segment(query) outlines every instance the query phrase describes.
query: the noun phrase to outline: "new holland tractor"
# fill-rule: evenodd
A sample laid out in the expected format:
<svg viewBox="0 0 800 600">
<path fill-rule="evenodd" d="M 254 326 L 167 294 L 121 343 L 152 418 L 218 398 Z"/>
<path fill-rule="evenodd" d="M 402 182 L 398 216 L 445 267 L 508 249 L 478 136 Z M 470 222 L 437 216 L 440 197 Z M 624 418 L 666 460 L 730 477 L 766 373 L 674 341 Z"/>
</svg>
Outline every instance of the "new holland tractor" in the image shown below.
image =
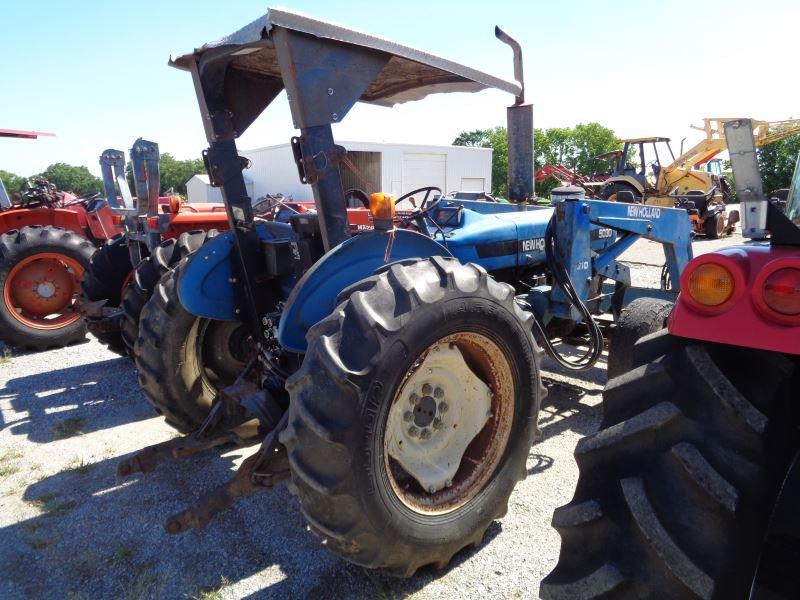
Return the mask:
<svg viewBox="0 0 800 600">
<path fill-rule="evenodd" d="M 691 258 L 690 230 L 684 210 L 586 200 L 581 189 L 567 188 L 554 192 L 554 207 L 537 206 L 534 201 L 532 105 L 524 103 L 521 47 L 498 28 L 495 34 L 514 50 L 514 83 L 396 43 L 283 10 L 273 10 L 233 34 L 170 61 L 192 75 L 209 146 L 204 156 L 211 182 L 221 188 L 231 228 L 203 245 L 164 276 L 142 315 L 136 355 L 155 353 L 185 352 L 181 367 L 160 383 L 171 386 L 188 372 L 201 384 L 194 351 L 169 332 L 187 322 L 242 323 L 252 343 L 237 380 L 203 405 L 178 398 L 162 411 L 199 425 L 194 433 L 147 448 L 118 464 L 119 475 L 150 471 L 162 462 L 245 438 L 263 440 L 260 449 L 244 461 L 235 477 L 165 523 L 170 534 L 201 526 L 240 497 L 290 478 L 308 524 L 333 552 L 355 563 L 408 576 L 428 563 L 443 566 L 464 546 L 480 543 L 488 525 L 506 512 L 509 494 L 526 472 L 528 450 L 538 436 L 537 415 L 544 392 L 540 378 L 541 347 L 567 368 L 588 368 L 600 358 L 604 337 L 592 314 L 619 309 L 638 294 L 675 298 L 670 290 L 638 290 L 630 286 L 630 270 L 616 258 L 640 237 L 662 242 L 673 282 Z M 374 230 L 350 235 L 341 172 L 349 163 L 345 150 L 334 142 L 331 125 L 342 121 L 357 101 L 388 106 L 443 92 L 476 92 L 490 87 L 512 94 L 516 101 L 508 108 L 510 204 L 449 198 L 433 185 L 413 192 L 419 203 L 397 226 L 395 204 L 404 201 L 376 191 L 367 198 Z M 236 139 L 284 89 L 300 135 L 292 139 L 300 179 L 311 184 L 317 211 L 290 217 L 288 223 L 256 221 L 246 190 Z M 588 330 L 586 354 L 575 361 L 562 356 L 550 337 L 581 324 Z"/>
<path fill-rule="evenodd" d="M 735 172 L 736 186 L 747 230 L 771 231 L 771 242 L 734 246 L 696 258 L 686 267 L 680 281 L 680 295 L 663 328 L 664 310 L 647 299 L 637 312 L 638 329 L 646 334 L 629 347 L 629 365 L 609 381 L 604 392 L 602 427 L 598 432 L 579 441 L 575 454 L 580 473 L 573 501 L 555 511 L 552 523 L 562 537 L 560 562 L 540 586 L 542 598 L 800 598 L 800 445 L 798 401 L 800 397 L 800 161 L 795 172 L 785 215 L 762 195 L 750 120 L 734 120 L 724 124 Z"/>
</svg>

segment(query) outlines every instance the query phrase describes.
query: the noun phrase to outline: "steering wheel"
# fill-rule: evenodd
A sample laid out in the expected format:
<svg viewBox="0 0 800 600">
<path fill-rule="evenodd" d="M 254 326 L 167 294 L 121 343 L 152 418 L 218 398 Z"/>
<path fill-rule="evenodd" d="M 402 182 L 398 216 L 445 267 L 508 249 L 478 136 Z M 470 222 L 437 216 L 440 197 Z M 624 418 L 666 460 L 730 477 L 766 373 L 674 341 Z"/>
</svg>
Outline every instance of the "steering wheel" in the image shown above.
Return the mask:
<svg viewBox="0 0 800 600">
<path fill-rule="evenodd" d="M 414 195 L 425 191 L 424 198 L 419 206 L 408 216 L 401 220 L 400 225 L 405 228 L 413 221 L 420 232 L 426 235 L 430 235 L 428 227 L 425 219 L 431 211 L 437 207 L 444 197 L 441 189 L 435 186 L 426 186 L 407 193 L 399 197 L 395 201 L 395 206 Z M 429 203 L 430 194 L 434 192 L 438 192 L 439 196 Z"/>
</svg>

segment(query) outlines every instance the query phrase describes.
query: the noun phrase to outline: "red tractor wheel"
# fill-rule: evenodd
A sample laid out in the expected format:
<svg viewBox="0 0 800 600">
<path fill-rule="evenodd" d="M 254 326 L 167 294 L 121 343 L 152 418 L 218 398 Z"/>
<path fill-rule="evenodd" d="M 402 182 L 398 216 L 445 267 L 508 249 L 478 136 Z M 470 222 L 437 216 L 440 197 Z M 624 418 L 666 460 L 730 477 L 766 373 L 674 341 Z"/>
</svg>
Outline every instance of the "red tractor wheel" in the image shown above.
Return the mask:
<svg viewBox="0 0 800 600">
<path fill-rule="evenodd" d="M 94 246 L 76 233 L 53 227 L 27 227 L 0 235 L 0 287 L 2 294 L 0 305 L 0 338 L 11 345 L 39 349 L 63 346 L 85 338 L 86 328 L 75 306 L 81 279 L 94 251 Z"/>
</svg>

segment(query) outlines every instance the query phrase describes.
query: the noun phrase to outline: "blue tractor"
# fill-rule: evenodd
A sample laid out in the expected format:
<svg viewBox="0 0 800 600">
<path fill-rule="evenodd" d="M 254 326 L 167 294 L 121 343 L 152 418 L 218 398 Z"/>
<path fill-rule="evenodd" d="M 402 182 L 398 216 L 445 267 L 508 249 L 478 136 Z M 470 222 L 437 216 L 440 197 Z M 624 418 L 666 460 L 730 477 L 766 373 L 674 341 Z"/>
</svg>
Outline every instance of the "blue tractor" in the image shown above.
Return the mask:
<svg viewBox="0 0 800 600">
<path fill-rule="evenodd" d="M 204 157 L 211 182 L 222 190 L 231 227 L 180 262 L 161 291 L 173 295 L 160 327 L 148 333 L 162 353 L 189 351 L 173 333 L 179 321 L 243 322 L 252 352 L 234 384 L 223 389 L 210 406 L 174 407 L 194 415 L 200 427 L 194 434 L 148 448 L 119 465 L 120 475 L 149 470 L 166 458 L 183 456 L 253 434 L 263 442 L 259 451 L 245 460 L 235 477 L 165 524 L 171 534 L 202 525 L 241 496 L 290 478 L 310 527 L 332 551 L 357 564 L 409 576 L 426 564 L 445 566 L 462 547 L 479 544 L 490 522 L 504 514 L 515 483 L 525 476 L 528 451 L 538 437 L 537 414 L 544 394 L 539 367 L 544 349 L 568 369 L 588 368 L 599 359 L 604 337 L 592 314 L 616 313 L 642 291 L 630 287 L 630 270 L 616 258 L 641 236 L 663 242 L 672 282 L 691 257 L 690 230 L 685 210 L 585 200 L 580 189 L 557 189 L 551 207 L 534 205 L 532 105 L 525 104 L 520 45 L 497 28 L 496 36 L 514 49 L 515 83 L 404 46 L 283 10 L 274 10 L 229 36 L 170 62 L 192 76 L 209 145 Z M 365 198 L 375 229 L 350 236 L 340 170 L 353 167 L 344 149 L 334 142 L 331 125 L 342 121 L 357 101 L 389 106 L 441 92 L 474 92 L 494 87 L 516 97 L 507 111 L 509 148 L 509 204 L 446 197 L 436 186 L 413 191 L 417 208 L 398 222 L 394 204 L 403 200 L 376 191 Z M 287 224 L 255 220 L 242 173 L 248 162 L 237 153 L 236 139 L 285 88 L 298 136 L 292 139 L 299 177 L 312 186 L 317 211 L 292 216 Z M 587 329 L 588 352 L 576 361 L 561 357 L 551 338 L 577 326 Z M 670 290 L 645 290 L 648 295 L 671 297 Z M 182 366 L 196 359 L 181 355 Z M 166 379 L 188 376 L 174 371 Z"/>
</svg>

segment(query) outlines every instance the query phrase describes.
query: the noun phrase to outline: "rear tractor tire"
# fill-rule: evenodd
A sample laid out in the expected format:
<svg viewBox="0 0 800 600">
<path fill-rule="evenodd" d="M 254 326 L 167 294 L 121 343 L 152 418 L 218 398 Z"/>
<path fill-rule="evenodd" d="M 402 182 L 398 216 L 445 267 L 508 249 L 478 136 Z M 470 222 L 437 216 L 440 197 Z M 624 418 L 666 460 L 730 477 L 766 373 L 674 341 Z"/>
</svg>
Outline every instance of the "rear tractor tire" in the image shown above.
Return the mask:
<svg viewBox="0 0 800 600">
<path fill-rule="evenodd" d="M 88 267 L 95 248 L 91 242 L 74 232 L 51 226 L 30 226 L 0 234 L 0 338 L 9 345 L 40 350 L 60 347 L 84 340 L 86 335 L 86 326 L 77 309 L 77 302 L 81 278 Z"/>
<path fill-rule="evenodd" d="M 309 330 L 307 353 L 299 370 L 286 381 L 291 401 L 287 426 L 280 438 L 287 449 L 295 492 L 312 531 L 322 537 L 330 550 L 349 561 L 370 568 L 382 568 L 395 575 L 409 576 L 426 564 L 443 568 L 462 547 L 479 544 L 492 521 L 506 514 L 508 499 L 516 483 L 526 476 L 526 460 L 531 444 L 538 437 L 537 416 L 543 392 L 538 365 L 541 354 L 531 334 L 531 315 L 515 305 L 513 288 L 492 279 L 481 267 L 435 256 L 428 260 L 413 259 L 392 264 L 342 292 L 336 310 Z"/>
<path fill-rule="evenodd" d="M 178 237 L 165 240 L 147 257 L 137 266 L 130 283 L 127 287 L 122 298 L 122 307 L 124 311 L 121 338 L 132 355 L 138 337 L 139 321 L 142 310 L 152 295 L 161 278 L 177 264 L 182 259 L 201 247 L 205 242 L 218 234 L 217 230 L 213 229 L 209 231 L 200 230 L 185 232 Z"/>
<path fill-rule="evenodd" d="M 115 308 L 120 306 L 124 292 L 132 278 L 134 266 L 131 262 L 130 253 L 125 235 L 120 233 L 109 240 L 95 252 L 81 282 L 81 303 L 86 304 L 106 299 L 104 307 Z M 121 331 L 106 331 L 101 322 L 87 317 L 87 326 L 90 332 L 111 351 L 122 356 L 128 356 L 128 349 L 123 340 Z"/>
<path fill-rule="evenodd" d="M 771 587 L 786 564 L 796 580 L 797 540 L 777 539 L 780 560 L 758 566 L 769 522 L 787 470 L 800 447 L 797 430 L 796 400 L 800 382 L 800 366 L 795 359 L 779 354 L 729 346 L 692 342 L 670 336 L 666 331 L 640 343 L 633 369 L 611 380 L 605 388 L 601 430 L 579 442 L 575 454 L 580 474 L 573 501 L 555 511 L 552 522 L 563 540 L 557 567 L 541 582 L 541 598 L 746 598 L 758 568 L 761 589 Z"/>
<path fill-rule="evenodd" d="M 168 424 L 185 434 L 192 432 L 202 424 L 207 416 L 218 391 L 233 382 L 245 366 L 251 350 L 252 343 L 243 325 L 239 322 L 211 320 L 192 315 L 183 308 L 178 297 L 176 280 L 187 259 L 183 259 L 175 268 L 166 272 L 159 281 L 151 297 L 143 307 L 138 325 L 134 356 L 139 375 L 139 382 L 148 399 L 158 413 L 164 416 Z"/>
</svg>

